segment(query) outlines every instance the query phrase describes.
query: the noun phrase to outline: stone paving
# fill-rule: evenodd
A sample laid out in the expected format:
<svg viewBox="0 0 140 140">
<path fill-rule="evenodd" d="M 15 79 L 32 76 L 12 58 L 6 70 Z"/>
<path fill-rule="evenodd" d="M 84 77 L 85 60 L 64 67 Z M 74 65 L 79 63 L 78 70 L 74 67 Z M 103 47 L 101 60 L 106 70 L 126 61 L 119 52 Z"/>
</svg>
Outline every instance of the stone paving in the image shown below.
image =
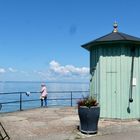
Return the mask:
<svg viewBox="0 0 140 140">
<path fill-rule="evenodd" d="M 126 121 L 100 120 L 99 123 L 99 127 L 98 134 L 94 135 L 89 135 L 83 134 L 77 129 L 79 125 L 79 120 L 76 107 L 64 107 L 60 108 L 54 107 L 56 108 L 39 108 L 30 110 L 20 111 L 9 113 L 1 113 L 0 116 L 0 121 L 3 125 L 5 128 L 11 139 L 12 140 L 62 140 L 66 140 L 87 139 L 92 139 L 92 137 L 97 137 L 101 136 L 108 135 L 125 132 L 139 131 L 140 133 L 140 122 L 137 120 Z"/>
</svg>

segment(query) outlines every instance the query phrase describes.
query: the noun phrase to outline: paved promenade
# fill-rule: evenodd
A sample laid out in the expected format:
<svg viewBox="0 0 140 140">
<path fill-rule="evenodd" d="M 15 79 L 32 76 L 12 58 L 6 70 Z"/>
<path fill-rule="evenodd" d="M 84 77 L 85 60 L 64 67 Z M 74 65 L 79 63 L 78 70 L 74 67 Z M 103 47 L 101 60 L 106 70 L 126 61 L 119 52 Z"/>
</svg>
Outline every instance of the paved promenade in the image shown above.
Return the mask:
<svg viewBox="0 0 140 140">
<path fill-rule="evenodd" d="M 140 122 L 136 120 L 130 121 L 110 121 L 100 120 L 99 123 L 99 127 L 98 134 L 94 135 L 86 135 L 81 133 L 77 128 L 79 125 L 79 119 L 77 113 L 77 108 L 73 107 L 64 107 L 62 108 L 40 108 L 29 110 L 18 112 L 8 113 L 4 114 L 0 113 L 0 122 L 1 122 L 12 140 L 74 140 L 78 139 L 89 140 L 95 139 L 93 140 L 116 140 L 120 139 L 125 140 L 139 140 L 140 138 Z"/>
</svg>

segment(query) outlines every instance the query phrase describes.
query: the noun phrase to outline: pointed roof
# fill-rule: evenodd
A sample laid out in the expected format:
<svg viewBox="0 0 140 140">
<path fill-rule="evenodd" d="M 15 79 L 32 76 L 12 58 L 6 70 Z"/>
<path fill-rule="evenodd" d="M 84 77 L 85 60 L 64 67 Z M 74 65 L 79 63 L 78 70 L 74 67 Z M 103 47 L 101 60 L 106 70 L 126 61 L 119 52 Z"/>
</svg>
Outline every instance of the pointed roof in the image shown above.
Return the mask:
<svg viewBox="0 0 140 140">
<path fill-rule="evenodd" d="M 140 41 L 140 38 L 129 35 L 124 33 L 118 32 L 113 32 L 111 33 L 110 33 L 93 41 L 94 42 L 107 41 L 112 41 L 121 40 L 119 41 L 123 40 L 128 41 L 126 40 L 135 41 Z"/>
<path fill-rule="evenodd" d="M 138 44 L 140 45 L 140 38 L 129 35 L 124 33 L 118 32 L 117 28 L 117 24 L 115 22 L 114 24 L 114 28 L 113 32 L 110 33 L 106 35 L 96 39 L 90 42 L 83 45 L 81 46 L 84 48 L 88 50 L 92 49 L 90 48 L 92 47 L 100 44 L 113 43 L 118 43 L 116 42 L 122 43 L 120 42 L 124 43 L 123 42 L 125 43 Z"/>
</svg>

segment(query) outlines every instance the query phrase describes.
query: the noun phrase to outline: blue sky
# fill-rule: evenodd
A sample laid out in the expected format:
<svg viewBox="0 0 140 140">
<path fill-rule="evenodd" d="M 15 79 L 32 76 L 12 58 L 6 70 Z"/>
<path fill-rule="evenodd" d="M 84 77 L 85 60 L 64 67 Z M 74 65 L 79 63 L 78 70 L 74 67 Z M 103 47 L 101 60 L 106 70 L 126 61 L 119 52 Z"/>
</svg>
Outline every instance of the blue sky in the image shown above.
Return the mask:
<svg viewBox="0 0 140 140">
<path fill-rule="evenodd" d="M 81 45 L 97 38 L 111 32 L 113 29 L 112 25 L 115 20 L 118 22 L 119 27 L 119 31 L 122 32 L 139 37 L 140 37 L 140 10 L 139 6 L 140 4 L 139 0 L 119 0 L 115 1 L 111 0 L 0 0 L 0 81 L 26 81 L 24 80 L 31 81 L 89 81 L 89 52 L 82 48 L 81 49 Z"/>
</svg>

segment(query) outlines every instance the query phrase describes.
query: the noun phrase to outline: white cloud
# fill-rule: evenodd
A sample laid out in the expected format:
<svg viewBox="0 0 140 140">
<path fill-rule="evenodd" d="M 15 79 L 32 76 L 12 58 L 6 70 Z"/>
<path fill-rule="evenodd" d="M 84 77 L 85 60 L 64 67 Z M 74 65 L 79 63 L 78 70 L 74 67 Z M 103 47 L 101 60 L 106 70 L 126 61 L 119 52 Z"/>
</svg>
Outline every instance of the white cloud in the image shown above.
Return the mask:
<svg viewBox="0 0 140 140">
<path fill-rule="evenodd" d="M 55 73 L 63 75 L 74 75 L 72 74 L 76 75 L 74 74 L 78 75 L 82 75 L 80 76 L 84 75 L 88 75 L 89 73 L 89 68 L 85 67 L 81 67 L 80 69 L 80 67 L 76 67 L 72 65 L 61 66 L 59 63 L 53 60 L 53 61 L 50 62 L 50 70 L 54 72 Z"/>
<path fill-rule="evenodd" d="M 64 66 L 57 62 L 53 60 L 53 62 L 52 60 L 49 64 L 49 68 L 47 70 L 43 71 L 40 71 L 36 72 L 38 71 L 34 72 L 39 75 L 41 79 L 43 79 L 44 81 L 44 79 L 52 81 L 88 81 L 89 79 L 89 68 L 85 67 L 76 67 L 72 65 L 64 65 Z"/>
<path fill-rule="evenodd" d="M 11 72 L 17 72 L 17 70 L 10 67 L 7 69 Z"/>
<path fill-rule="evenodd" d="M 56 61 L 55 62 L 54 60 L 50 62 L 49 65 L 48 69 L 41 70 L 34 70 L 30 71 L 26 70 L 18 70 L 14 68 L 10 67 L 6 69 L 4 68 L 0 68 L 0 74 L 5 73 L 6 73 L 5 77 L 3 78 L 10 80 L 29 80 L 27 79 L 34 80 L 40 80 L 57 81 L 72 81 L 72 82 L 76 81 L 80 82 L 81 81 L 89 81 L 89 68 L 87 67 L 76 67 L 72 65 L 62 65 Z"/>
<path fill-rule="evenodd" d="M 0 73 L 5 73 L 6 71 L 4 68 L 0 68 Z"/>
</svg>

